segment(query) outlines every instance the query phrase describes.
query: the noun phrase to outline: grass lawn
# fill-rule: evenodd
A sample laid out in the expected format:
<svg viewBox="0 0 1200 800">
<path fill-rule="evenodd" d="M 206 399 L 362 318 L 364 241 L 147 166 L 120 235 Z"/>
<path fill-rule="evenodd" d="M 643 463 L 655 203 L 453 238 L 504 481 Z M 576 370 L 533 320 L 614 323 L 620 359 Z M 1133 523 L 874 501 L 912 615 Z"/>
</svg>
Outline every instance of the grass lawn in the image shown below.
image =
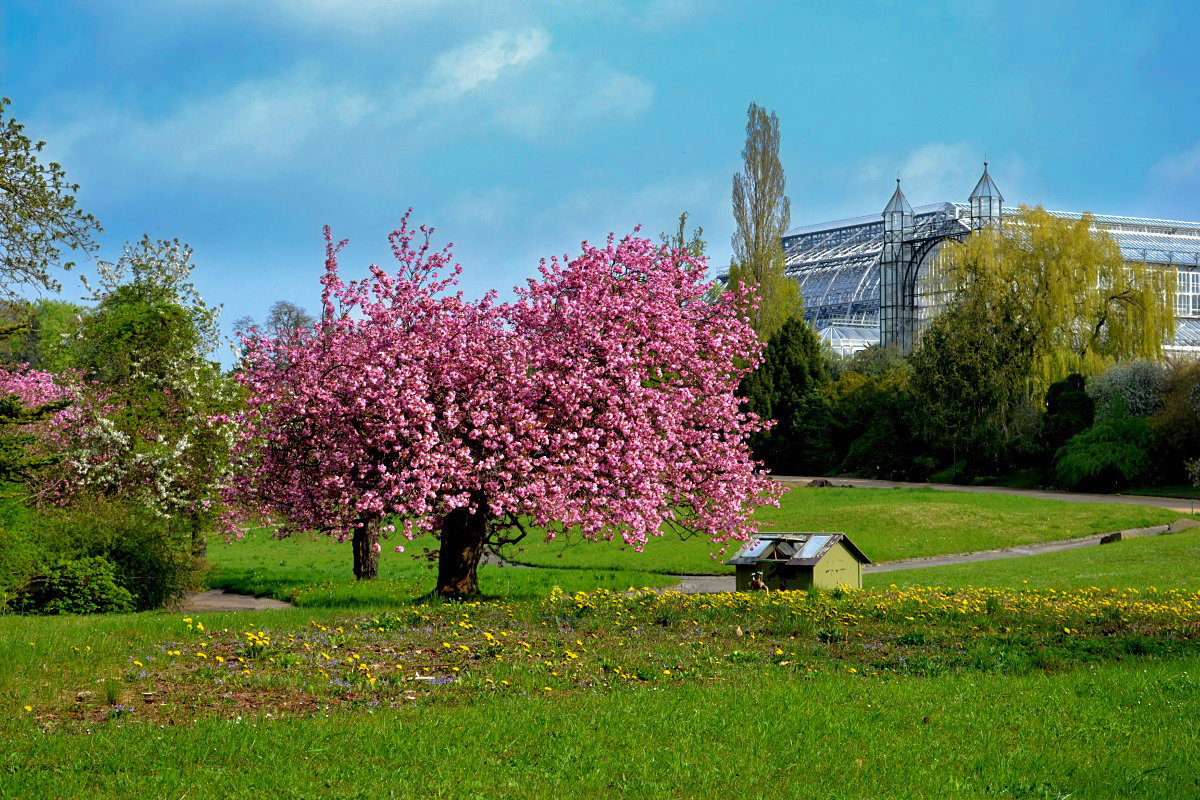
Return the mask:
<svg viewBox="0 0 1200 800">
<path fill-rule="evenodd" d="M 1113 588 L 1154 586 L 1161 589 L 1172 588 L 1196 591 L 1200 589 L 1200 529 L 1194 529 L 1171 535 L 1136 538 L 1112 544 L 1022 558 L 1006 559 L 942 567 L 933 567 L 864 575 L 864 586 L 886 587 L 892 584 L 903 586 L 1052 588 L 1067 589 L 1090 587 Z"/>
<path fill-rule="evenodd" d="M 985 591 L 910 590 L 698 597 L 595 593 L 533 601 L 421 606 L 375 616 L 310 609 L 188 617 L 159 613 L 91 618 L 2 618 L 0 628 L 0 796 L 15 797 L 516 797 L 717 797 L 1191 797 L 1200 792 L 1200 596 L 1184 593 Z"/>
<path fill-rule="evenodd" d="M 1168 497 L 1200 500 L 1200 487 L 1185 485 L 1171 485 L 1169 486 L 1141 487 L 1126 489 L 1119 493 L 1124 495 Z"/>
<path fill-rule="evenodd" d="M 948 492 L 929 489 L 852 489 L 794 487 L 784 495 L 780 508 L 761 508 L 756 515 L 764 530 L 845 532 L 873 561 L 879 561 L 995 548 L 1173 522 L 1180 514 L 1168 510 L 1124 504 L 1085 504 L 998 494 Z M 668 535 L 650 542 L 641 554 L 618 542 L 592 543 L 558 539 L 548 543 L 531 537 L 503 552 L 512 561 L 543 566 L 591 569 L 625 569 L 678 574 L 728 574 L 733 570 L 723 565 L 724 558 L 713 559 L 714 546 L 702 537 L 684 541 Z"/>
<path fill-rule="evenodd" d="M 873 576 L 866 591 L 685 596 L 624 591 L 626 587 L 671 582 L 661 573 L 601 569 L 605 562 L 539 569 L 483 568 L 483 590 L 502 599 L 470 604 L 414 603 L 435 578 L 419 561 L 384 549 L 380 580 L 357 587 L 350 575 L 350 547 L 322 539 L 270 540 L 261 535 L 211 547 L 212 584 L 297 600 L 299 609 L 194 615 L 166 612 L 88 617 L 0 617 L 0 798 L 257 797 L 332 798 L 646 797 L 997 798 L 1179 798 L 1200 796 L 1200 581 L 1188 575 L 1200 548 L 1200 530 L 1044 556 Z M 897 557 L 918 554 L 930 529 L 944 532 L 938 546 L 956 551 L 996 545 L 997 536 L 1054 538 L 1166 521 L 1158 510 L 916 490 L 794 490 L 774 522 L 788 528 L 856 530 L 835 520 L 886 518 L 868 530 Z M 592 551 L 660 569 L 661 556 L 690 557 L 684 546 L 655 541 L 644 555 L 595 546 Z M 921 588 L 916 582 L 1012 588 Z"/>
<path fill-rule="evenodd" d="M 235 542 L 213 541 L 208 548 L 208 586 L 258 596 L 270 596 L 310 608 L 381 609 L 406 605 L 433 589 L 437 575 L 426 560 L 413 557 L 425 547 L 436 547 L 433 539 L 409 542 L 400 538 L 407 551 L 397 555 L 389 545 L 380 555 L 378 579 L 367 582 L 357 582 L 352 575 L 352 556 L 349 542 L 341 544 L 328 537 L 297 536 L 275 541 L 261 530 Z M 524 569 L 509 567 L 481 566 L 479 573 L 481 591 L 487 596 L 500 596 L 511 599 L 541 599 L 556 585 L 570 592 L 600 588 L 619 589 L 666 586 L 674 582 L 666 575 L 628 569 Z"/>
</svg>

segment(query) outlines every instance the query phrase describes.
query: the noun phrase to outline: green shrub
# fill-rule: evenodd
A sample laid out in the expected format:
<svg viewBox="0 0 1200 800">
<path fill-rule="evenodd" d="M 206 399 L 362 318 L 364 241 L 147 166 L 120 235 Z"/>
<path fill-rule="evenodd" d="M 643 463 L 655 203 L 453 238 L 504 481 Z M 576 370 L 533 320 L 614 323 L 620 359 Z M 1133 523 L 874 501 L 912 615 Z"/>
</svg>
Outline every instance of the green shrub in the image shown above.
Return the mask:
<svg viewBox="0 0 1200 800">
<path fill-rule="evenodd" d="M 1152 466 L 1150 455 L 1152 438 L 1148 422 L 1143 417 L 1133 417 L 1124 412 L 1119 403 L 1109 416 L 1088 430 L 1074 436 L 1056 454 L 1055 477 L 1058 484 L 1070 490 L 1111 491 L 1130 485 L 1147 475 Z"/>
<path fill-rule="evenodd" d="M 8 603 L 38 570 L 40 562 L 39 550 L 31 537 L 30 512 L 13 496 L 0 497 L 0 612 L 6 610 Z"/>
<path fill-rule="evenodd" d="M 157 608 L 191 588 L 195 573 L 193 560 L 190 554 L 190 532 L 173 529 L 168 522 L 125 504 L 102 500 L 92 500 L 55 513 L 47 521 L 45 533 L 67 548 L 72 556 L 100 556 L 113 565 L 115 581 L 132 595 L 135 608 L 140 611 Z"/>
<path fill-rule="evenodd" d="M 1045 448 L 1051 453 L 1063 446 L 1074 436 L 1093 426 L 1095 415 L 1095 405 L 1093 399 L 1087 394 L 1084 376 L 1073 372 L 1062 380 L 1051 385 L 1045 396 L 1045 412 L 1041 419 L 1040 437 Z"/>
<path fill-rule="evenodd" d="M 136 611 L 157 608 L 193 587 L 198 573 L 190 551 L 191 531 L 171 527 L 166 521 L 112 500 L 93 499 L 60 509 L 28 509 L 17 497 L 0 502 L 0 611 L 28 609 L 28 596 L 65 562 L 99 558 L 106 563 L 116 585 L 128 594 Z"/>
<path fill-rule="evenodd" d="M 15 599 L 14 606 L 21 611 L 46 614 L 82 614 L 131 611 L 134 604 L 132 595 L 115 581 L 113 565 L 103 557 L 89 557 L 78 559 L 61 561 L 43 575 L 35 576 L 23 592 Z"/>
</svg>

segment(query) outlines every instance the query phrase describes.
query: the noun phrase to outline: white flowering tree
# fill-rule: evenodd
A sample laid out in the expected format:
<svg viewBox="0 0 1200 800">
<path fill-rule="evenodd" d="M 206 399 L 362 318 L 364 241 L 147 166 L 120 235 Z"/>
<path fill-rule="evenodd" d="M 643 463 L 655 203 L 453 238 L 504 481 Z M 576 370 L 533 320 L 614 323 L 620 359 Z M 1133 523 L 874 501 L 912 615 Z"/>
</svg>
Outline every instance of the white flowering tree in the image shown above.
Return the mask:
<svg viewBox="0 0 1200 800">
<path fill-rule="evenodd" d="M 177 241 L 151 241 L 148 237 L 126 249 L 116 262 L 101 262 L 97 286 L 87 286 L 95 306 L 85 315 L 70 347 L 84 385 L 74 425 L 65 444 L 67 466 L 56 488 L 60 493 L 83 489 L 125 499 L 172 523 L 173 530 L 190 538 L 193 554 L 203 555 L 206 529 L 221 512 L 220 492 L 231 476 L 229 453 L 235 431 L 227 414 L 237 406 L 239 389 L 209 357 L 219 344 L 218 309 L 205 304 L 191 281 L 191 249 Z"/>
</svg>

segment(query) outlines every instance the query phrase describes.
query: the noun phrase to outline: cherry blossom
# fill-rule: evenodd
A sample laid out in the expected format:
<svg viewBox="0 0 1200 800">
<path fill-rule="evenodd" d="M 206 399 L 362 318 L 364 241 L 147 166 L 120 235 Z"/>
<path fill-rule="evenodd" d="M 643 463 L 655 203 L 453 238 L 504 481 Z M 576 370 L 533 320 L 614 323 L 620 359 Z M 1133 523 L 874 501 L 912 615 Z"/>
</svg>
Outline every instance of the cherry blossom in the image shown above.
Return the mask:
<svg viewBox="0 0 1200 800">
<path fill-rule="evenodd" d="M 499 303 L 494 292 L 472 302 L 454 289 L 462 269 L 451 260 L 451 248 L 432 249 L 430 228 L 410 228 L 407 216 L 390 238 L 398 267 L 394 274 L 372 264 L 366 280 L 345 281 L 337 260 L 345 241 L 335 243 L 327 227 L 322 322 L 289 338 L 249 340 L 240 379 L 249 394 L 236 449 L 243 462 L 227 499 L 277 520 L 279 534 L 316 529 L 354 542 L 355 575 L 374 577 L 379 538 L 391 521 L 409 538 L 428 532 L 440 537 L 438 593 L 459 596 L 478 593 L 476 567 L 485 547 L 517 539 L 533 526 L 550 538 L 568 533 L 594 540 L 618 537 L 637 550 L 663 531 L 704 535 L 720 546 L 756 532 L 749 516 L 758 504 L 777 502 L 779 491 L 749 456 L 745 437 L 765 424 L 740 408 L 735 390 L 741 377 L 758 363 L 760 344 L 746 320 L 746 296 L 730 290 L 709 301 L 704 260 L 633 235 L 595 247 L 585 242 L 578 257 L 546 260 L 511 302 Z"/>
</svg>

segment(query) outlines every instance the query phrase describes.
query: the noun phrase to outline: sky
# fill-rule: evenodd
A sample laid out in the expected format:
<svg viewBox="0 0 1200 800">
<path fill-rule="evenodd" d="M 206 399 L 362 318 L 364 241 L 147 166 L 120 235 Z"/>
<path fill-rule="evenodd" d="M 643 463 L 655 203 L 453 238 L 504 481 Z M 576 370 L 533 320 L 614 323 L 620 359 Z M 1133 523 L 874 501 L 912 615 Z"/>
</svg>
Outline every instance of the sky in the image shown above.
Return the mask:
<svg viewBox="0 0 1200 800">
<path fill-rule="evenodd" d="M 76 199 L 103 224 L 98 259 L 115 260 L 128 240 L 177 238 L 193 246 L 194 280 L 206 302 L 223 305 L 225 331 L 242 315 L 263 321 L 272 302 L 285 299 L 317 313 L 324 256 L 322 225 L 350 241 L 340 262 L 350 277 L 391 259 L 386 237 L 410 206 L 414 221 L 436 227 L 435 242 L 453 241 L 467 295 L 508 290 L 535 275 L 539 258 L 578 253 L 580 243 L 641 230 L 652 238 L 676 226 L 681 211 L 703 229 L 714 276 L 731 258 L 731 176 L 740 169 L 747 108 L 752 101 L 777 113 L 793 226 L 882 211 L 899 175 L 910 203 L 967 199 L 986 159 L 1007 203 L 1186 220 L 1200 220 L 1200 67 L 1194 56 L 1200 5 L 1193 2 L 959 2 L 724 3 L 707 0 L 560 0 L 553 2 L 442 0 L 87 0 L 3 0 L 0 4 L 0 93 L 11 99 L 10 114 L 80 188 Z M 64 300 L 84 296 L 76 275 L 61 276 Z"/>
</svg>

